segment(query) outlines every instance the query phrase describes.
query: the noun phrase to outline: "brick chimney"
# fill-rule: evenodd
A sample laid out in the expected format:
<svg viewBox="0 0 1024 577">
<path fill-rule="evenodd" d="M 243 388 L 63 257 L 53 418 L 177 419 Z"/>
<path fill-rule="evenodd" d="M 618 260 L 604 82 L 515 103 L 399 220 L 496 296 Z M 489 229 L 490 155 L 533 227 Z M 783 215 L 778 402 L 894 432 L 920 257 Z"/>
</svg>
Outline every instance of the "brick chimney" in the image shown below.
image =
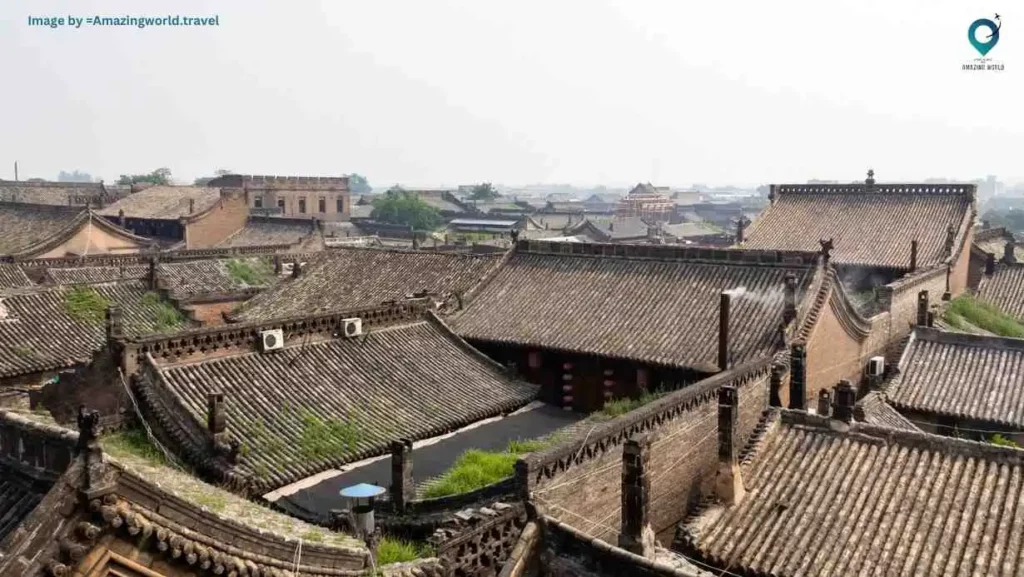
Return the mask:
<svg viewBox="0 0 1024 577">
<path fill-rule="evenodd" d="M 155 255 L 150 258 L 147 276 L 147 283 L 149 290 L 154 291 L 158 290 L 158 283 L 159 279 L 158 270 L 158 264 L 159 262 L 158 257 Z"/>
<path fill-rule="evenodd" d="M 194 213 L 195 203 L 195 199 L 190 197 L 189 202 L 189 214 L 193 214 Z"/>
<path fill-rule="evenodd" d="M 985 275 L 990 276 L 994 274 L 995 270 L 995 255 L 992 253 L 988 253 L 986 258 L 985 267 Z"/>
<path fill-rule="evenodd" d="M 831 413 L 831 393 L 827 390 L 820 390 L 818 398 L 817 413 L 818 415 L 828 417 Z"/>
<path fill-rule="evenodd" d="M 105 322 L 106 334 L 108 341 L 120 339 L 124 337 L 122 310 L 120 306 L 114 305 L 109 305 L 106 311 L 106 318 Z"/>
<path fill-rule="evenodd" d="M 918 240 L 912 240 L 911 243 L 910 268 L 911 273 L 917 269 L 918 245 Z"/>
<path fill-rule="evenodd" d="M 796 275 L 791 272 L 787 272 L 784 277 L 784 298 L 783 321 L 787 325 L 796 318 L 796 288 L 797 282 Z"/>
<path fill-rule="evenodd" d="M 655 555 L 655 535 L 650 523 L 649 509 L 650 501 L 650 438 L 646 436 L 640 439 L 628 439 L 623 443 L 621 486 L 621 521 L 618 545 L 625 550 L 652 560 Z"/>
<path fill-rule="evenodd" d="M 1015 239 L 1011 238 L 1007 242 L 1004 246 L 1004 254 L 1002 259 L 1004 263 L 1011 264 L 1016 263 L 1015 249 L 1016 247 Z"/>
<path fill-rule="evenodd" d="M 789 409 L 806 410 L 806 347 L 802 344 L 795 344 L 791 347 L 789 401 Z"/>
<path fill-rule="evenodd" d="M 718 366 L 721 371 L 728 370 L 729 358 L 729 327 L 731 300 L 731 294 L 724 290 L 720 295 L 719 339 L 718 352 Z"/>
<path fill-rule="evenodd" d="M 207 397 L 208 421 L 208 431 L 215 436 L 226 431 L 226 414 L 224 408 L 225 394 L 218 392 L 213 393 L 208 393 Z"/>
<path fill-rule="evenodd" d="M 745 228 L 747 224 L 742 214 L 737 223 L 736 244 L 742 244 L 745 240 L 744 236 Z"/>
<path fill-rule="evenodd" d="M 929 303 L 929 294 L 927 290 L 923 290 L 918 293 L 917 314 L 916 322 L 917 326 L 926 326 L 928 321 Z"/>
<path fill-rule="evenodd" d="M 409 502 L 415 498 L 415 488 L 413 474 L 413 462 L 412 458 L 413 446 L 412 442 L 406 438 L 391 442 L 391 483 L 390 492 L 391 502 L 395 512 L 400 514 L 404 513 Z"/>
<path fill-rule="evenodd" d="M 719 389 L 718 418 L 718 467 L 715 484 L 716 497 L 727 505 L 735 505 L 743 499 L 745 492 L 738 460 L 737 444 L 740 440 L 738 436 L 738 390 L 732 386 L 724 386 Z"/>
<path fill-rule="evenodd" d="M 782 407 L 780 392 L 781 394 L 782 379 L 784 372 L 784 368 L 776 365 L 771 368 L 769 399 L 769 405 L 773 407 Z"/>
<path fill-rule="evenodd" d="M 854 409 L 856 402 L 856 391 L 849 380 L 842 380 L 836 388 L 836 401 L 834 418 L 849 424 L 853 421 Z"/>
</svg>

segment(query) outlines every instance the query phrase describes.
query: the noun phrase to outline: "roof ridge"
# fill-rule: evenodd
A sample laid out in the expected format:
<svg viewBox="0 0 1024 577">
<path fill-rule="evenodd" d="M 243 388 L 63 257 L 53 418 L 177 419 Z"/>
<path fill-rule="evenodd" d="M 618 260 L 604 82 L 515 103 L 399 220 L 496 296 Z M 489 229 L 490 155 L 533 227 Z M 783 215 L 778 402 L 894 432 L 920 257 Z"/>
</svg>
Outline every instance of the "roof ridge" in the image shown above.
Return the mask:
<svg viewBox="0 0 1024 577">
<path fill-rule="evenodd" d="M 1024 338 L 1007 337 L 996 335 L 983 335 L 968 333 L 951 332 L 932 327 L 915 327 L 914 332 L 918 341 L 971 347 L 992 348 L 1000 348 L 1024 351 Z"/>
<path fill-rule="evenodd" d="M 769 187 L 777 202 L 779 194 L 802 195 L 827 194 L 833 195 L 852 194 L 864 194 L 879 195 L 892 194 L 915 195 L 953 195 L 974 196 L 978 185 L 965 183 L 947 184 L 907 183 L 870 183 L 859 182 L 846 184 L 773 184 Z"/>
<path fill-rule="evenodd" d="M 972 453 L 976 457 L 984 458 L 989 457 L 1006 459 L 1024 466 L 1024 450 L 981 442 L 929 433 L 921 430 L 912 431 L 896 429 L 865 423 L 856 422 L 849 424 L 819 415 L 813 415 L 798 410 L 777 408 L 772 409 L 780 412 L 782 424 L 801 427 L 807 430 L 846 437 L 855 442 L 875 442 L 887 445 L 893 443 L 901 445 L 929 449 L 945 449 L 959 454 Z"/>
<path fill-rule="evenodd" d="M 517 247 L 521 253 L 556 256 L 613 258 L 617 259 L 652 260 L 717 264 L 728 264 L 744 266 L 753 265 L 778 265 L 790 268 L 811 268 L 817 264 L 821 252 L 809 251 L 694 247 L 683 245 L 661 244 L 625 244 L 590 242 L 582 243 L 566 243 L 541 239 L 539 240 L 519 240 Z"/>
</svg>

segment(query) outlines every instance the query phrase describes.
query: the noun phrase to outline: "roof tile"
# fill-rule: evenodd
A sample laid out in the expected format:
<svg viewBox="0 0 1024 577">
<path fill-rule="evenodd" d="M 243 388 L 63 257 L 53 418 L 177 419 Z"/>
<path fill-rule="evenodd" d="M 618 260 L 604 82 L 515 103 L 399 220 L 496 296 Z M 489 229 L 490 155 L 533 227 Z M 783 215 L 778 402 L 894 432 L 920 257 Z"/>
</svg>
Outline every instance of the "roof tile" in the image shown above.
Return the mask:
<svg viewBox="0 0 1024 577">
<path fill-rule="evenodd" d="M 725 290 L 739 290 L 733 301 L 730 322 L 732 362 L 739 363 L 770 352 L 776 347 L 782 319 L 784 276 L 792 271 L 796 276 L 800 294 L 807 290 L 817 269 L 809 264 L 781 264 L 776 253 L 681 248 L 676 246 L 598 244 L 521 241 L 517 251 L 470 299 L 466 309 L 452 318 L 452 327 L 464 338 L 611 356 L 674 366 L 717 366 L 720 293 Z M 799 253 L 808 262 L 813 262 L 814 255 Z M 766 262 L 742 261 L 755 256 Z M 564 250 L 577 254 L 558 254 Z"/>
<path fill-rule="evenodd" d="M 833 261 L 838 264 L 906 268 L 910 265 L 911 241 L 918 240 L 918 267 L 929 267 L 940 263 L 944 260 L 948 226 L 955 227 L 959 239 L 966 232 L 961 225 L 972 205 L 972 186 L 945 187 L 909 184 L 905 185 L 883 185 L 876 189 L 869 189 L 862 185 L 828 187 L 822 186 L 780 185 L 776 188 L 777 198 L 749 229 L 743 246 L 747 248 L 786 250 L 818 250 L 820 239 L 834 239 Z"/>
</svg>

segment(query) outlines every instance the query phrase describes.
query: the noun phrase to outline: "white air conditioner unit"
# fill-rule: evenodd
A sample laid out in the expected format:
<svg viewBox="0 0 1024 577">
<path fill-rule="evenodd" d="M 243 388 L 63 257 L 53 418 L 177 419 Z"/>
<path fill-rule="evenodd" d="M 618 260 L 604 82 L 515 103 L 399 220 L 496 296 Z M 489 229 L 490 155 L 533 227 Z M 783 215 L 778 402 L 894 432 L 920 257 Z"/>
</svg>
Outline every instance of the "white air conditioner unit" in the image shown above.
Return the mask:
<svg viewBox="0 0 1024 577">
<path fill-rule="evenodd" d="M 885 362 L 884 357 L 880 356 L 876 356 L 869 359 L 868 368 L 867 372 L 869 377 L 880 377 L 884 374 Z"/>
<path fill-rule="evenodd" d="M 284 337 L 282 329 L 273 329 L 260 332 L 261 342 L 261 350 L 264 352 L 283 348 L 284 344 Z"/>
<path fill-rule="evenodd" d="M 343 329 L 342 333 L 345 338 L 350 338 L 362 335 L 361 318 L 349 318 L 342 320 Z"/>
</svg>

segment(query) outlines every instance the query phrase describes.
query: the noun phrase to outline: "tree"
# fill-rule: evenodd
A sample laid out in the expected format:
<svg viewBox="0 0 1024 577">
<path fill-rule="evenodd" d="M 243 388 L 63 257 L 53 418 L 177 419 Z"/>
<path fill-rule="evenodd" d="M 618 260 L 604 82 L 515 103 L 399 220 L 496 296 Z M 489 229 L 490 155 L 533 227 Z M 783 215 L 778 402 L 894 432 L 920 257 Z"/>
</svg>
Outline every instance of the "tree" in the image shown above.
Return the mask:
<svg viewBox="0 0 1024 577">
<path fill-rule="evenodd" d="M 196 186 L 204 186 L 208 184 L 212 179 L 219 177 L 232 174 L 235 174 L 235 172 L 231 170 L 227 169 L 218 169 L 214 171 L 215 176 L 211 177 L 201 177 L 194 179 L 193 184 Z"/>
<path fill-rule="evenodd" d="M 95 182 L 99 180 L 94 178 L 90 174 L 77 170 L 71 171 L 73 172 L 60 171 L 57 180 L 59 182 Z"/>
<path fill-rule="evenodd" d="M 370 215 L 371 219 L 386 223 L 410 226 L 419 231 L 431 231 L 441 226 L 444 222 L 439 210 L 429 205 L 416 195 L 399 189 L 393 189 L 373 201 L 373 209 Z"/>
<path fill-rule="evenodd" d="M 171 184 L 171 172 L 169 168 L 159 168 L 150 173 L 146 174 L 127 175 L 122 174 L 116 184 L 123 185 L 129 185 L 137 183 L 147 182 L 159 185 L 167 185 Z"/>
<path fill-rule="evenodd" d="M 368 193 L 372 191 L 372 187 L 370 186 L 366 177 L 356 173 L 348 174 L 349 186 L 351 192 L 360 194 L 364 193 Z"/>
<path fill-rule="evenodd" d="M 498 192 L 494 188 L 491 183 L 487 182 L 488 183 L 482 183 L 474 186 L 469 197 L 473 200 L 492 200 L 500 196 Z"/>
</svg>

